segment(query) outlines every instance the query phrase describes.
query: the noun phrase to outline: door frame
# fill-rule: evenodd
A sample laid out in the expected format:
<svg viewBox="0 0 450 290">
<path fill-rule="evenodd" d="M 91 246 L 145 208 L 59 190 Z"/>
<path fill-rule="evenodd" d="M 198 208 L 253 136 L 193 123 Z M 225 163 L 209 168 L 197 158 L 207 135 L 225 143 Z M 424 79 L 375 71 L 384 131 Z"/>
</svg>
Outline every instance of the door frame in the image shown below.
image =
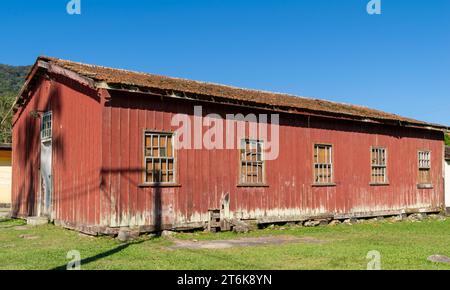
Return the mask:
<svg viewBox="0 0 450 290">
<path fill-rule="evenodd" d="M 40 140 L 39 144 L 40 148 L 39 159 L 39 190 L 38 209 L 37 216 L 43 216 L 52 219 L 53 211 L 53 163 L 52 136 L 53 120 L 52 111 L 46 111 L 41 115 L 40 128 Z M 43 181 L 43 147 L 51 147 L 48 154 L 49 162 L 48 160 L 49 165 L 46 171 L 49 173 L 47 182 Z"/>
<path fill-rule="evenodd" d="M 450 212 L 450 160 L 444 160 L 444 205 L 445 207 L 447 212 Z"/>
</svg>

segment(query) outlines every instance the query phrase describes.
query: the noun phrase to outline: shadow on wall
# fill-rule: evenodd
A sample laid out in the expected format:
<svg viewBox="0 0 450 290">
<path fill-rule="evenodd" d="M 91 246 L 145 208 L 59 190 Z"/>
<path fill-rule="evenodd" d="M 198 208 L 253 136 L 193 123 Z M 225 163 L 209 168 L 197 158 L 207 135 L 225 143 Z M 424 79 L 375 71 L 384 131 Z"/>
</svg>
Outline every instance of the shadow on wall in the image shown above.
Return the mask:
<svg viewBox="0 0 450 290">
<path fill-rule="evenodd" d="M 133 187 L 138 188 L 141 183 L 140 181 L 145 171 L 143 168 L 134 168 L 127 168 L 123 169 L 115 168 L 102 168 L 99 173 L 97 170 L 92 170 L 84 176 L 80 177 L 85 181 L 82 183 L 75 184 L 64 183 L 59 187 L 54 189 L 58 191 L 58 195 L 54 195 L 53 203 L 62 209 L 61 203 L 72 203 L 81 197 L 85 197 L 90 194 L 99 192 L 106 202 L 114 208 L 111 200 L 116 199 L 110 195 L 114 192 L 107 181 L 110 177 L 115 176 L 118 178 L 125 178 Z M 156 233 L 163 230 L 162 193 L 162 188 L 159 182 L 155 182 L 153 186 L 145 193 L 150 197 L 152 209 L 151 221 L 147 221 L 146 225 L 151 225 Z M 17 205 L 13 210 L 16 216 L 19 212 L 19 208 Z M 128 204 L 121 204 L 118 208 L 125 208 L 132 205 Z M 159 171 L 155 170 L 154 172 L 155 176 L 159 176 Z M 116 216 L 121 216 L 118 212 Z M 20 206 L 20 203 L 15 204 Z M 81 220 L 79 222 L 84 223 Z M 38 165 L 38 160 L 36 161 Z"/>
<path fill-rule="evenodd" d="M 100 100 L 96 91 L 81 85 L 65 77 L 57 76 L 50 74 L 37 77 L 29 86 L 31 89 L 28 95 L 35 97 L 26 99 L 14 116 L 13 127 L 14 164 L 13 173 L 14 178 L 12 207 L 11 212 L 12 216 L 29 216 L 36 215 L 40 177 L 40 119 L 43 112 L 52 111 L 53 119 L 60 120 L 63 109 L 61 99 L 61 89 L 54 79 L 58 79 L 59 82 L 77 91 L 87 95 L 93 98 L 99 102 Z M 52 156 L 65 167 L 65 144 L 64 135 L 60 134 L 53 134 L 52 139 L 52 147 L 53 151 Z M 33 111 L 38 114 L 32 114 Z"/>
<path fill-rule="evenodd" d="M 145 173 L 145 169 L 141 168 L 128 168 L 124 169 L 114 168 L 103 168 L 101 171 L 101 175 L 102 179 L 101 184 L 101 191 L 108 194 L 108 200 L 111 204 L 112 198 L 113 199 L 111 195 L 113 191 L 109 187 L 105 179 L 109 179 L 113 176 L 118 176 L 122 177 L 125 176 L 129 184 L 137 188 L 139 187 L 141 183 L 140 180 Z M 149 191 L 146 191 L 146 194 L 150 194 L 151 198 L 152 214 L 152 219 L 148 225 L 153 226 L 153 231 L 158 234 L 163 230 L 163 219 L 162 190 L 161 183 L 158 181 L 154 182 Z M 153 170 L 153 176 L 160 176 L 160 170 Z M 129 202 L 126 206 L 130 206 Z M 123 207 L 126 205 L 122 205 L 122 209 Z M 118 220 L 117 223 L 121 223 Z"/>
<path fill-rule="evenodd" d="M 154 193 L 153 196 L 153 207 L 154 205 L 153 214 L 153 221 L 155 232 L 159 235 L 161 234 L 162 228 L 162 200 L 160 183 L 159 181 L 155 183 Z M 159 170 L 155 170 L 154 172 L 153 170 L 153 176 L 160 176 L 160 172 Z"/>
<path fill-rule="evenodd" d="M 58 82 L 92 98 L 97 102 L 101 101 L 96 90 L 90 89 L 67 78 L 50 74 L 49 76 L 42 76 L 36 79 L 30 87 L 32 88 L 28 95 L 36 97 L 26 99 L 19 111 L 15 112 L 14 124 L 14 135 L 15 165 L 13 169 L 14 180 L 13 189 L 13 199 L 11 211 L 12 216 L 32 216 L 37 214 L 37 202 L 39 197 L 40 171 L 40 118 L 43 112 L 52 110 L 53 120 L 60 120 L 64 108 L 60 96 L 62 94 L 61 87 Z M 143 168 L 101 168 L 103 169 L 89 171 L 85 176 L 80 176 L 78 184 L 63 182 L 57 185 L 58 195 L 53 195 L 53 204 L 63 203 L 74 198 L 87 195 L 91 192 L 101 190 L 108 194 L 103 195 L 111 204 L 110 187 L 103 178 L 105 174 L 126 176 L 132 186 L 139 186 L 139 179 L 135 176 L 142 176 Z M 68 152 L 64 135 L 54 131 L 52 138 L 53 157 L 63 168 L 67 167 L 66 161 Z M 152 191 L 152 196 L 154 207 L 153 223 L 158 231 L 162 226 L 161 188 L 155 186 Z M 39 114 L 30 114 L 35 111 Z"/>
</svg>

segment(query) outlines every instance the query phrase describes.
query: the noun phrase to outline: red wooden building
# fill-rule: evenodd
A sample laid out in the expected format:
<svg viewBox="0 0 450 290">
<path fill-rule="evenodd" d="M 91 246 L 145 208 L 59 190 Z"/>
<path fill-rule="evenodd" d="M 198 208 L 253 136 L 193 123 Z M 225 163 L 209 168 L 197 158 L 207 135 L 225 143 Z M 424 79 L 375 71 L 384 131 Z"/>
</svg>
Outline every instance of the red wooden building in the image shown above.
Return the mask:
<svg viewBox="0 0 450 290">
<path fill-rule="evenodd" d="M 226 228 L 239 220 L 263 223 L 329 218 L 365 217 L 417 212 L 438 212 L 444 208 L 443 158 L 444 154 L 443 127 L 362 107 L 287 95 L 245 89 L 89 65 L 40 56 L 33 67 L 19 96 L 13 121 L 13 168 L 12 213 L 15 217 L 47 216 L 57 224 L 92 233 L 115 233 L 119 227 L 137 228 L 141 231 L 206 227 L 211 219 L 220 219 L 219 224 Z M 214 113 L 223 118 L 228 114 L 279 114 L 278 156 L 265 160 L 264 149 L 268 140 L 240 135 L 241 148 L 178 148 L 173 118 L 180 113 L 195 123 L 194 106 L 202 106 L 202 115 Z M 208 127 L 200 127 L 201 133 L 206 133 Z M 245 119 L 245 124 L 250 126 L 253 121 Z"/>
</svg>

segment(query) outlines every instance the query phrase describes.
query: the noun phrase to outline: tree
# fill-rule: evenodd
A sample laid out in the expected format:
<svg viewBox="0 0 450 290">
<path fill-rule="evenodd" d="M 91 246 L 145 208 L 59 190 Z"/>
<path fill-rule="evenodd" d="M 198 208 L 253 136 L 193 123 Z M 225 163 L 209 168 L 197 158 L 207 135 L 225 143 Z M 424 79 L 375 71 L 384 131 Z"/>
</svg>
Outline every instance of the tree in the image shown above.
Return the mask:
<svg viewBox="0 0 450 290">
<path fill-rule="evenodd" d="M 12 66 L 4 65 L 0 64 L 0 122 L 5 120 L 0 126 L 0 143 L 11 143 L 12 141 L 11 125 L 12 119 L 12 115 L 11 108 L 14 102 L 16 96 L 19 91 L 30 68 L 29 66 Z"/>
<path fill-rule="evenodd" d="M 448 134 L 444 134 L 444 141 L 446 146 L 450 146 L 450 135 Z"/>
</svg>

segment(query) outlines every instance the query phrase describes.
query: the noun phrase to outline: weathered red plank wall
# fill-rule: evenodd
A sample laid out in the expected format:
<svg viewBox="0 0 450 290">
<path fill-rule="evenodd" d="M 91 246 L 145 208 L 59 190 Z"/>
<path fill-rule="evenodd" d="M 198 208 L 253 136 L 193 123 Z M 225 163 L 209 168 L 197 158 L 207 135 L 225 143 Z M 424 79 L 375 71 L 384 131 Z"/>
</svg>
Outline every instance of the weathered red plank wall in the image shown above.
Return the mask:
<svg viewBox="0 0 450 290">
<path fill-rule="evenodd" d="M 112 226 L 159 225 L 179 225 L 206 221 L 208 208 L 219 208 L 223 195 L 230 194 L 230 209 L 233 216 L 246 219 L 288 220 L 300 216 L 316 216 L 324 214 L 378 214 L 405 209 L 437 209 L 443 205 L 442 161 L 443 151 L 442 134 L 438 132 L 344 121 L 329 120 L 313 117 L 286 115 L 280 116 L 280 153 L 278 159 L 266 162 L 266 173 L 267 187 L 238 187 L 238 150 L 178 150 L 177 155 L 177 180 L 180 186 L 155 188 L 141 187 L 143 163 L 143 130 L 173 131 L 178 128 L 171 126 L 171 118 L 178 113 L 188 114 L 193 122 L 194 102 L 127 93 L 102 91 L 105 96 L 111 95 L 110 101 L 106 103 L 103 114 L 103 149 L 102 202 L 102 221 Z M 313 187 L 313 146 L 315 142 L 333 144 L 335 187 Z M 385 146 L 388 151 L 388 162 L 387 166 L 389 185 L 381 186 L 370 186 L 370 146 Z M 432 150 L 432 189 L 417 189 L 417 150 Z M 232 107 L 203 103 L 203 114 L 216 113 L 221 115 L 243 113 L 260 113 L 259 111 L 239 109 Z"/>
<path fill-rule="evenodd" d="M 317 117 L 280 115 L 280 153 L 278 159 L 266 162 L 266 187 L 238 187 L 238 149 L 229 150 L 183 149 L 177 152 L 177 186 L 156 188 L 142 187 L 143 153 L 143 130 L 172 131 L 178 129 L 171 125 L 172 117 L 178 113 L 188 114 L 193 122 L 193 105 L 203 105 L 203 114 L 256 114 L 260 111 L 213 104 L 197 103 L 153 96 L 102 90 L 98 93 L 60 76 L 52 76 L 53 80 L 42 78 L 26 104 L 15 114 L 13 132 L 13 216 L 28 216 L 36 214 L 39 185 L 40 144 L 39 135 L 40 120 L 31 116 L 30 112 L 53 110 L 53 179 L 54 199 L 53 218 L 70 225 L 135 226 L 140 225 L 158 227 L 187 225 L 206 222 L 208 208 L 219 208 L 223 197 L 229 193 L 231 215 L 239 218 L 269 220 L 289 220 L 301 217 L 328 214 L 378 214 L 407 209 L 437 209 L 443 205 L 442 157 L 443 153 L 442 134 L 438 132 L 353 122 L 321 119 Z M 335 187 L 312 187 L 313 144 L 317 143 L 333 143 Z M 382 146 L 388 149 L 388 186 L 370 186 L 370 146 Z M 432 150 L 432 189 L 417 189 L 417 150 Z"/>
<path fill-rule="evenodd" d="M 33 117 L 29 114 L 33 111 L 43 112 L 51 109 L 53 117 L 52 165 L 53 185 L 53 218 L 71 224 L 100 224 L 100 193 L 99 189 L 101 165 L 101 133 L 102 107 L 101 100 L 96 91 L 89 89 L 61 76 L 53 76 L 53 80 L 41 78 L 28 103 L 15 114 L 13 132 L 13 216 L 28 216 L 37 214 L 37 203 L 40 180 L 39 172 L 40 160 L 40 119 Z"/>
</svg>

